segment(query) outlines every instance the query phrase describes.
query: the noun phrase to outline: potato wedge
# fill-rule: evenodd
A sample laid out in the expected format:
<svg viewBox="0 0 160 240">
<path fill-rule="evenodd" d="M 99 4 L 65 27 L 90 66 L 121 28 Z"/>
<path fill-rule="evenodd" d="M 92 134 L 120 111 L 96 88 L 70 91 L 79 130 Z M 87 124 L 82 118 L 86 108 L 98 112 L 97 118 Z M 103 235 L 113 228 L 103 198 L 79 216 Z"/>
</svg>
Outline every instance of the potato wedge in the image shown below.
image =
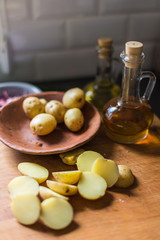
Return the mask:
<svg viewBox="0 0 160 240">
<path fill-rule="evenodd" d="M 23 175 L 29 176 L 33 178 L 39 182 L 37 183 L 41 183 L 43 182 L 47 179 L 49 174 L 48 170 L 44 167 L 38 164 L 33 163 L 29 162 L 23 162 L 19 164 L 18 165 L 18 169 L 21 173 Z"/>
<path fill-rule="evenodd" d="M 79 180 L 81 175 L 81 171 L 77 170 L 72 170 L 74 171 L 68 171 L 56 172 L 52 172 L 52 174 L 56 181 L 69 184 L 76 184 Z"/>
<path fill-rule="evenodd" d="M 13 199 L 16 195 L 29 194 L 38 195 L 39 189 L 39 185 L 37 181 L 32 178 L 28 176 L 18 176 L 11 180 L 9 184 L 8 185 L 8 190 L 10 194 L 10 198 Z"/>
<path fill-rule="evenodd" d="M 92 165 L 94 161 L 98 158 L 103 158 L 103 156 L 97 152 L 93 151 L 86 151 L 81 154 L 79 156 L 77 160 L 77 167 L 80 171 L 84 172 L 82 171 L 91 171 Z"/>
<path fill-rule="evenodd" d="M 75 149 L 68 152 L 62 153 L 59 155 L 61 159 L 65 164 L 70 165 L 74 165 L 78 162 L 77 161 L 78 156 L 84 152 L 84 149 L 78 148 L 79 149 Z"/>
<path fill-rule="evenodd" d="M 40 186 L 39 189 L 39 193 L 40 197 L 44 200 L 51 197 L 57 197 L 62 198 L 66 200 L 70 199 L 69 198 L 60 194 L 59 194 L 56 192 L 46 187 L 42 186 Z"/>
<path fill-rule="evenodd" d="M 78 190 L 80 195 L 84 198 L 91 200 L 95 200 L 100 198 L 105 195 L 106 190 L 107 188 L 107 184 L 105 180 L 101 176 L 97 174 L 92 172 L 87 171 L 82 173 L 80 180 L 78 184 Z"/>
<path fill-rule="evenodd" d="M 47 226 L 52 229 L 58 230 L 66 227 L 72 222 L 73 216 L 73 209 L 71 205 L 68 201 L 65 200 L 60 198 L 56 198 L 52 197 L 43 201 L 41 204 L 41 209 L 40 220 Z"/>
<path fill-rule="evenodd" d="M 54 181 L 48 180 L 47 179 L 46 183 L 49 188 L 54 191 L 60 194 L 67 196 L 75 195 L 76 194 L 78 189 L 77 186 L 64 183 Z"/>
<path fill-rule="evenodd" d="M 113 186 L 116 182 L 118 180 L 119 174 L 118 167 L 116 163 L 112 160 L 110 160 L 102 158 L 99 158 L 93 163 L 91 171 L 98 174 L 103 177 L 106 181 L 107 183 L 107 187 L 109 188 Z"/>
<path fill-rule="evenodd" d="M 17 220 L 19 222 L 26 225 L 30 225 L 35 223 L 39 218 L 40 214 L 40 203 L 39 199 L 35 195 L 29 194 L 24 194 L 22 195 L 18 195 L 12 200 L 11 205 L 11 209 L 12 213 Z"/>
<path fill-rule="evenodd" d="M 115 184 L 116 187 L 125 188 L 126 188 L 130 186 L 134 183 L 134 177 L 131 170 L 130 169 L 130 168 L 125 165 L 118 165 L 119 175 L 119 177 L 116 183 Z"/>
</svg>

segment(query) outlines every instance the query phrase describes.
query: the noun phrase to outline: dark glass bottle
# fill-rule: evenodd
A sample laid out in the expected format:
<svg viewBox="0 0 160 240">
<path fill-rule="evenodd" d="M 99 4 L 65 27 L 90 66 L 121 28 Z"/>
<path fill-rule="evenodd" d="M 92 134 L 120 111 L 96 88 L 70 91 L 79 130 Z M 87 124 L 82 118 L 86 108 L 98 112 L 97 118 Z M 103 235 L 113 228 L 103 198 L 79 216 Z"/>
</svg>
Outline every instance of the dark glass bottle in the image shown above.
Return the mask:
<svg viewBox="0 0 160 240">
<path fill-rule="evenodd" d="M 131 42 L 126 43 L 125 51 L 121 52 L 121 57 L 124 64 L 124 69 L 122 83 L 122 89 L 121 96 L 110 100 L 111 101 L 107 102 L 103 109 L 103 123 L 108 137 L 117 142 L 124 143 L 134 143 L 139 141 L 143 139 L 147 136 L 149 128 L 152 122 L 153 118 L 153 113 L 151 107 L 148 103 L 150 96 L 155 85 L 156 79 L 155 75 L 151 72 L 142 72 L 141 70 L 142 64 L 144 60 L 144 53 L 142 52 L 143 44 L 139 42 Z M 143 97 L 140 96 L 140 81 L 144 78 L 149 78 L 149 82 Z"/>
<path fill-rule="evenodd" d="M 117 60 L 113 59 L 112 58 L 112 54 L 113 50 L 112 45 L 112 39 L 110 38 L 102 38 L 98 39 L 98 45 L 97 50 L 98 56 L 97 61 L 98 59 L 97 68 L 97 73 L 94 81 L 88 84 L 84 87 L 85 96 L 86 100 L 87 101 L 95 105 L 101 114 L 103 109 L 105 103 L 110 99 L 119 95 L 120 93 L 120 89 L 119 85 L 115 83 L 116 73 L 113 69 L 113 64 L 115 64 L 117 68 L 118 67 Z M 113 61 L 115 62 L 117 63 L 113 63 Z"/>
</svg>

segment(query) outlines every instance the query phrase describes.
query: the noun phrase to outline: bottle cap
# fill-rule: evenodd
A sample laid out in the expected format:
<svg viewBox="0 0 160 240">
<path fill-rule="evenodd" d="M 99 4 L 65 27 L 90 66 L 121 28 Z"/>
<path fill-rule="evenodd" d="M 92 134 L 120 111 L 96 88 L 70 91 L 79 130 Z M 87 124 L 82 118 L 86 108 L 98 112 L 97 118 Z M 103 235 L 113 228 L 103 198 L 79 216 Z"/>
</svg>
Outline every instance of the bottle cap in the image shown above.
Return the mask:
<svg viewBox="0 0 160 240">
<path fill-rule="evenodd" d="M 140 42 L 134 41 L 130 41 L 126 43 L 125 46 L 125 53 L 128 55 L 137 56 L 137 57 L 141 56 L 143 49 L 143 44 Z"/>
<path fill-rule="evenodd" d="M 136 68 L 138 65 L 140 61 L 143 49 L 143 44 L 141 42 L 135 41 L 130 41 L 125 44 L 125 53 L 128 57 L 126 59 L 125 66 L 129 68 Z"/>
<path fill-rule="evenodd" d="M 98 43 L 99 47 L 103 47 L 112 48 L 112 39 L 107 37 L 103 37 L 105 38 L 100 38 L 98 39 Z"/>
</svg>

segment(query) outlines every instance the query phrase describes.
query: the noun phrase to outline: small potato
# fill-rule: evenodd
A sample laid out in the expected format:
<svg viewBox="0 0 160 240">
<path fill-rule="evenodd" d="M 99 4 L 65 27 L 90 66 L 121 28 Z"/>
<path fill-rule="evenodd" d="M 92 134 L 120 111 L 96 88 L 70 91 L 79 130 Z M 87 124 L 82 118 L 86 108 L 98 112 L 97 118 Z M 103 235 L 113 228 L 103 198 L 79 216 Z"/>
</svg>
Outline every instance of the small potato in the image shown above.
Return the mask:
<svg viewBox="0 0 160 240">
<path fill-rule="evenodd" d="M 56 198 L 52 197 L 43 201 L 41 204 L 41 209 L 40 220 L 47 226 L 52 229 L 58 230 L 66 227 L 72 222 L 73 216 L 73 209 L 71 205 L 68 201 L 65 200 L 60 198 Z"/>
<path fill-rule="evenodd" d="M 81 171 L 77 170 L 72 170 L 74 171 L 68 171 L 56 172 L 52 172 L 52 174 L 56 181 L 68 184 L 76 184 L 79 180 L 81 175 Z"/>
<path fill-rule="evenodd" d="M 11 209 L 12 213 L 17 220 L 19 222 L 25 225 L 29 225 L 33 224 L 39 219 L 40 213 L 40 203 L 39 198 L 31 194 L 24 194 L 22 195 L 18 195 L 12 200 L 11 205 Z"/>
<path fill-rule="evenodd" d="M 85 95 L 84 91 L 79 88 L 72 88 L 65 92 L 64 96 L 63 97 L 62 101 L 66 108 L 80 108 L 80 109 L 84 106 L 85 102 Z"/>
<path fill-rule="evenodd" d="M 85 171 L 91 171 L 92 166 L 94 162 L 97 158 L 103 158 L 103 156 L 97 152 L 93 151 L 86 151 L 82 153 L 82 155 L 81 153 L 77 159 L 77 167 L 80 171 L 84 172 Z"/>
<path fill-rule="evenodd" d="M 33 132 L 38 135 L 46 135 L 50 133 L 56 128 L 57 124 L 57 122 L 54 116 L 51 115 L 46 113 L 42 113 L 37 115 L 31 120 L 30 125 L 30 127 Z"/>
<path fill-rule="evenodd" d="M 66 112 L 66 109 L 64 105 L 59 101 L 55 100 L 52 100 L 48 102 L 45 107 L 45 112 L 52 115 L 56 118 L 57 122 L 58 123 L 62 123 L 64 120 L 64 116 Z"/>
<path fill-rule="evenodd" d="M 15 196 L 23 194 L 27 194 L 38 195 L 39 189 L 39 185 L 37 181 L 32 178 L 28 176 L 18 176 L 11 180 L 9 184 L 8 185 L 8 190 L 10 194 L 10 198 L 13 199 Z"/>
<path fill-rule="evenodd" d="M 40 196 L 43 200 L 51 197 L 57 197 L 62 198 L 66 200 L 68 200 L 68 197 L 62 195 L 46 187 L 42 186 L 40 186 L 39 189 L 39 194 Z"/>
<path fill-rule="evenodd" d="M 67 111 L 64 117 L 64 122 L 68 129 L 74 132 L 75 132 L 79 131 L 82 127 L 84 123 L 84 118 L 83 114 L 80 109 L 76 108 L 74 108 L 67 110 Z"/>
<path fill-rule="evenodd" d="M 45 108 L 44 106 L 39 99 L 40 98 L 34 97 L 28 97 L 24 99 L 23 104 L 23 109 L 27 117 L 30 117 L 28 118 L 32 119 L 37 115 L 41 113 L 45 112 Z"/>
<path fill-rule="evenodd" d="M 47 100 L 43 98 L 39 98 L 40 101 L 44 107 L 46 106 L 47 102 Z"/>
<path fill-rule="evenodd" d="M 49 173 L 47 169 L 42 166 L 39 165 L 34 163 L 28 162 L 23 162 L 19 164 L 18 165 L 18 169 L 21 173 L 21 174 L 32 177 L 33 178 L 39 183 L 41 183 L 45 181 L 48 177 Z"/>
<path fill-rule="evenodd" d="M 77 186 L 64 183 L 54 181 L 48 180 L 46 182 L 48 187 L 52 190 L 60 194 L 67 196 L 71 196 L 76 194 L 78 189 Z"/>
<path fill-rule="evenodd" d="M 119 175 L 119 177 L 116 183 L 115 184 L 116 187 L 125 188 L 129 187 L 130 186 L 134 183 L 134 177 L 131 170 L 125 165 L 118 165 Z"/>
<path fill-rule="evenodd" d="M 82 173 L 80 180 L 78 184 L 78 189 L 79 193 L 82 197 L 90 200 L 94 200 L 98 199 L 103 196 L 104 196 L 107 188 L 107 184 L 105 180 L 101 176 L 97 174 L 92 172 L 87 172 L 87 171 Z"/>
<path fill-rule="evenodd" d="M 62 153 L 59 155 L 63 162 L 68 165 L 74 165 L 78 162 L 77 161 L 78 156 L 84 152 L 84 149 L 78 148 L 79 149 L 75 149 L 68 152 Z"/>
<path fill-rule="evenodd" d="M 116 182 L 118 180 L 119 174 L 118 167 L 116 163 L 112 160 L 110 160 L 102 158 L 99 158 L 93 163 L 91 171 L 99 175 L 105 179 L 107 183 L 107 187 L 109 188 L 113 186 Z"/>
</svg>

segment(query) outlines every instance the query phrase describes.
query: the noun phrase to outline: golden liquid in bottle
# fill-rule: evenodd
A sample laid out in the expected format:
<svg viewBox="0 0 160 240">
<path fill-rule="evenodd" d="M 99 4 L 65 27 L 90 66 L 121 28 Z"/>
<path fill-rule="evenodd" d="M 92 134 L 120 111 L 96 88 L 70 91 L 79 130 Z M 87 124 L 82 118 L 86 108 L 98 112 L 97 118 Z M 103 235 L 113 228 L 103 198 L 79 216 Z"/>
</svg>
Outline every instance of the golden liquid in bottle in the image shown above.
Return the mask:
<svg viewBox="0 0 160 240">
<path fill-rule="evenodd" d="M 85 86 L 84 90 L 85 94 L 85 100 L 89 102 L 96 106 L 96 107 L 99 111 L 101 115 L 102 113 L 102 111 L 105 104 L 107 102 L 112 98 L 113 98 L 117 97 L 120 93 L 120 87 L 112 81 L 108 82 L 104 82 L 102 81 L 100 82 L 92 82 Z"/>
<path fill-rule="evenodd" d="M 103 113 L 103 122 L 105 129 L 106 133 L 110 139 L 117 142 L 124 143 L 134 143 L 139 141 L 143 139 L 147 136 L 148 130 L 153 120 L 153 113 L 149 104 L 141 102 L 127 102 L 125 103 L 118 101 L 118 98 L 115 98 L 111 100 L 104 106 Z"/>
</svg>

